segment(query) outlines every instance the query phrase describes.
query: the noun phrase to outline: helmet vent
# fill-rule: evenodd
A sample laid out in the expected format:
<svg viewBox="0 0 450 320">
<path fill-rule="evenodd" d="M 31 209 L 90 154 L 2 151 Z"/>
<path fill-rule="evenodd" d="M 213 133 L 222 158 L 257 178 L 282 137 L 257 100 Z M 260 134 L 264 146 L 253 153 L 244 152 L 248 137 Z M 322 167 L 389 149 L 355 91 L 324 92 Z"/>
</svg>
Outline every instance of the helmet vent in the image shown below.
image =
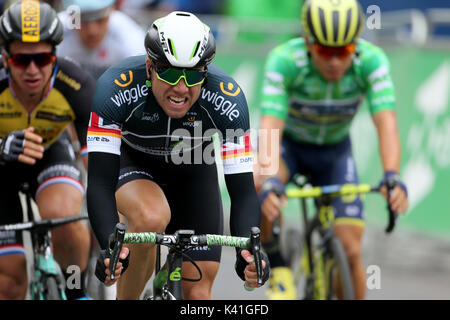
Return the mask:
<svg viewBox="0 0 450 320">
<path fill-rule="evenodd" d="M 190 58 L 191 59 L 196 55 L 200 46 L 200 41 L 198 41 L 194 47 L 194 49 Z"/>
<path fill-rule="evenodd" d="M 182 16 L 189 17 L 190 15 L 191 14 L 181 13 L 176 13 L 177 16 Z"/>
<path fill-rule="evenodd" d="M 177 59 L 176 51 L 173 43 L 172 39 L 169 38 L 168 40 L 169 44 L 169 49 L 172 55 Z"/>
</svg>

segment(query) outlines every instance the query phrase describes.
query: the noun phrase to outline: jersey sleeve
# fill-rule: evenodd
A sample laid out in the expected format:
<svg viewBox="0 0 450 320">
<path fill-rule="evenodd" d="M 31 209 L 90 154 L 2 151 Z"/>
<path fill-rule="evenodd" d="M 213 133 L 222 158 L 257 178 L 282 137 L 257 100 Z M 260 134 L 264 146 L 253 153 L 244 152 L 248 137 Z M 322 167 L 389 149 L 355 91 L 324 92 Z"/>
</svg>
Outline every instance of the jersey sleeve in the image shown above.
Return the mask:
<svg viewBox="0 0 450 320">
<path fill-rule="evenodd" d="M 395 95 L 394 86 L 391 78 L 389 61 L 386 55 L 380 48 L 373 46 L 365 54 L 361 59 L 363 74 L 367 87 L 366 94 L 370 112 L 372 115 L 383 110 L 395 110 Z"/>
<path fill-rule="evenodd" d="M 265 63 L 263 79 L 260 112 L 262 116 L 267 115 L 273 116 L 282 120 L 286 120 L 289 110 L 289 87 L 292 80 L 292 76 L 290 76 L 296 68 L 292 64 L 293 62 L 288 53 L 281 47 L 276 48 L 269 53 Z"/>
<path fill-rule="evenodd" d="M 118 93 L 113 81 L 114 77 L 109 74 L 112 72 L 106 72 L 98 80 L 94 95 L 87 136 L 87 140 L 88 152 L 102 152 L 120 155 L 121 135 L 121 124 L 125 115 L 124 106 L 118 106 L 114 104 L 113 99 Z"/>
<path fill-rule="evenodd" d="M 92 103 L 92 98 L 95 88 L 95 80 L 88 74 L 86 74 L 86 79 L 83 83 L 82 88 L 78 95 L 77 104 L 74 106 L 76 118 L 74 124 L 80 144 L 81 149 L 80 150 L 82 156 L 87 156 L 87 133 L 89 118 L 89 114 L 91 109 Z"/>
<path fill-rule="evenodd" d="M 219 132 L 221 144 L 221 157 L 223 161 L 224 174 L 235 174 L 253 171 L 253 156 L 250 138 L 250 125 L 249 112 L 246 98 L 242 89 L 236 81 L 216 66 L 212 65 L 208 77 L 208 85 L 203 90 L 200 97 L 200 104 L 208 110 L 212 121 Z"/>
<path fill-rule="evenodd" d="M 68 59 L 60 57 L 58 57 L 58 67 L 56 79 L 55 89 L 59 90 L 70 104 L 75 116 L 73 122 L 81 148 L 80 151 L 82 156 L 87 156 L 87 144 L 86 140 L 89 117 L 92 105 L 92 99 L 95 88 L 95 80 L 89 73 L 83 70 L 79 65 Z"/>
</svg>

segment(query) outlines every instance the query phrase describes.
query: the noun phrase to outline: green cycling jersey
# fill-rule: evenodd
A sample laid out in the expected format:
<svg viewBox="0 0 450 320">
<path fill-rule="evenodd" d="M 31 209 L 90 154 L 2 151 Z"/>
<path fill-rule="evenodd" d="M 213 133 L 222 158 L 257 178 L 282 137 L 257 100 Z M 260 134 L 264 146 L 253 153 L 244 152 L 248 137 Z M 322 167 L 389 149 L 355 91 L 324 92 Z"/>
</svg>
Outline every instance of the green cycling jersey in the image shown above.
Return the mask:
<svg viewBox="0 0 450 320">
<path fill-rule="evenodd" d="M 348 137 L 352 120 L 366 96 L 371 115 L 383 110 L 392 110 L 395 106 L 395 97 L 393 84 L 391 79 L 388 60 L 382 49 L 362 39 L 358 40 L 355 54 L 351 66 L 344 76 L 338 82 L 330 82 L 324 79 L 309 56 L 306 43 L 303 38 L 295 38 L 277 47 L 271 51 L 266 62 L 261 107 L 261 116 L 268 115 L 276 117 L 285 121 L 285 127 L 283 135 L 296 142 L 320 145 L 337 143 Z"/>
</svg>

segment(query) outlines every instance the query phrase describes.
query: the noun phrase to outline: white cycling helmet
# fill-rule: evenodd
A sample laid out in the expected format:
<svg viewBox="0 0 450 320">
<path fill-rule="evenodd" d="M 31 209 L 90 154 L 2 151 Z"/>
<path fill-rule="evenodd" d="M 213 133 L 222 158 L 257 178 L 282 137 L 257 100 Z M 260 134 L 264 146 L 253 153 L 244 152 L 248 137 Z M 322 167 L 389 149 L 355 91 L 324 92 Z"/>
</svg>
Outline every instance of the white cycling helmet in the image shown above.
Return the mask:
<svg viewBox="0 0 450 320">
<path fill-rule="evenodd" d="M 175 11 L 164 17 L 160 18 L 153 22 L 146 35 L 145 40 L 145 47 L 148 55 L 155 63 L 165 63 L 175 67 L 190 68 L 208 65 L 213 59 L 215 54 L 215 41 L 210 28 L 191 13 L 187 12 Z"/>
</svg>

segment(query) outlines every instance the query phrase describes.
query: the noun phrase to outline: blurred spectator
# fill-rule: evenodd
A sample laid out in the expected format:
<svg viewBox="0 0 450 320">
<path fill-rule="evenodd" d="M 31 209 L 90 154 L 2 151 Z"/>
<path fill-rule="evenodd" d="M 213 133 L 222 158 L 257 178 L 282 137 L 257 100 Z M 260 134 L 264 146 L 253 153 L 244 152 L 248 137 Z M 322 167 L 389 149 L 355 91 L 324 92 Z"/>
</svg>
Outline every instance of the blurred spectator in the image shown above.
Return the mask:
<svg viewBox="0 0 450 320">
<path fill-rule="evenodd" d="M 65 26 L 63 42 L 59 45 L 57 54 L 61 56 L 67 56 L 80 63 L 82 67 L 90 72 L 97 79 L 107 68 L 129 56 L 145 54 L 144 43 L 145 32 L 136 22 L 124 13 L 114 9 L 115 4 L 115 0 L 63 0 L 63 6 L 65 10 L 72 5 L 80 7 L 81 17 L 79 26 L 77 26 L 77 19 L 73 12 L 66 10 L 60 13 L 59 17 L 63 22 Z"/>
</svg>

